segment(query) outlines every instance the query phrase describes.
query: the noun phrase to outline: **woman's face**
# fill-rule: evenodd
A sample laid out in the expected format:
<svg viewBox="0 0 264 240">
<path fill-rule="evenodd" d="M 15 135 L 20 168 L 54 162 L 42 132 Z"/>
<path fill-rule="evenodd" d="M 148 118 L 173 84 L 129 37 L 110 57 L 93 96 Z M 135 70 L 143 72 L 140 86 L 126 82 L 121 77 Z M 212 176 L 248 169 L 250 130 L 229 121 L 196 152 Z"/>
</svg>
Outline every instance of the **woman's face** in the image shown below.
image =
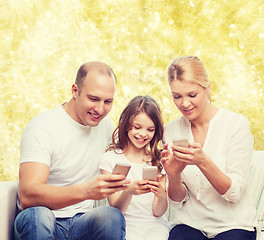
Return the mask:
<svg viewBox="0 0 264 240">
<path fill-rule="evenodd" d="M 185 117 L 191 121 L 195 120 L 200 117 L 200 116 L 204 111 L 208 103 L 209 105 L 208 96 L 210 91 L 210 87 L 205 88 L 200 85 L 196 83 L 192 83 L 184 81 L 174 80 L 170 82 L 170 86 L 174 102 L 176 106 L 181 112 Z"/>
</svg>

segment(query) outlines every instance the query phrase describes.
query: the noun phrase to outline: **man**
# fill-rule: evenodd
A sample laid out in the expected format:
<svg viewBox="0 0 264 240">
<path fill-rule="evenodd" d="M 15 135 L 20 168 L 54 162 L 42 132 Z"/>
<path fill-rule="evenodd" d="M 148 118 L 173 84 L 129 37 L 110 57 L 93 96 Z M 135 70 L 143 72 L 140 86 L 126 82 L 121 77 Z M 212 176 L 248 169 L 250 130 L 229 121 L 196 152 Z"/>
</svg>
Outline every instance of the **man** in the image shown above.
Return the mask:
<svg viewBox="0 0 264 240">
<path fill-rule="evenodd" d="M 19 176 L 19 188 L 20 208 L 23 209 L 16 218 L 14 228 L 15 239 L 28 239 L 32 240 L 51 239 L 107 239 L 112 240 L 124 239 L 125 233 L 125 222 L 122 214 L 117 209 L 105 206 L 93 208 L 94 200 L 103 199 L 109 195 L 126 188 L 129 181 L 120 175 L 98 175 L 98 166 L 106 147 L 110 143 L 113 126 L 107 115 L 111 109 L 114 97 L 116 82 L 115 75 L 109 66 L 101 62 L 89 62 L 82 65 L 78 70 L 76 80 L 72 87 L 72 97 L 69 102 L 63 104 L 53 109 L 40 114 L 30 122 L 23 132 L 21 140 L 21 150 Z"/>
</svg>

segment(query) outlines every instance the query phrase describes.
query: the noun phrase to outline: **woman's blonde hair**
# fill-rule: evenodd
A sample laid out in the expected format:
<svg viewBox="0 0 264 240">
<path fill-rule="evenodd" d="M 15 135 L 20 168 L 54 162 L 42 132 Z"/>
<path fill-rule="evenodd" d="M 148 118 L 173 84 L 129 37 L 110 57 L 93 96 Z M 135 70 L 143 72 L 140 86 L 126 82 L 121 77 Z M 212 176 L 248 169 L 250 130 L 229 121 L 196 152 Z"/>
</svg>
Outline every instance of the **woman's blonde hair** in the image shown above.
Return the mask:
<svg viewBox="0 0 264 240">
<path fill-rule="evenodd" d="M 170 64 L 169 64 L 167 69 L 168 81 L 170 83 L 175 80 L 184 81 L 198 84 L 204 88 L 207 88 L 210 84 L 210 82 L 208 78 L 208 75 L 203 63 L 198 57 L 194 56 L 181 56 L 177 58 L 174 58 Z M 208 96 L 210 100 L 211 102 L 211 100 L 210 96 Z"/>
<path fill-rule="evenodd" d="M 185 81 L 196 83 L 206 88 L 210 83 L 208 79 L 208 75 L 203 63 L 198 57 L 194 56 L 182 56 L 172 60 L 167 69 L 168 79 L 169 83 L 174 80 Z"/>
</svg>

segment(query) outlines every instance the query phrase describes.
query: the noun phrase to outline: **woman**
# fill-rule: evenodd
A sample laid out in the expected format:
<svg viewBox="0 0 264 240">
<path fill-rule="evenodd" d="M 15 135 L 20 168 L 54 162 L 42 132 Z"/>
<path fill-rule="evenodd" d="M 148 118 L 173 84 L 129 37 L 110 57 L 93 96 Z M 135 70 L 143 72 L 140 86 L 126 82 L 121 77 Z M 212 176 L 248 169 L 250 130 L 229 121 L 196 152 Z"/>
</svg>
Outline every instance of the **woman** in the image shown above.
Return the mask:
<svg viewBox="0 0 264 240">
<path fill-rule="evenodd" d="M 170 122 L 166 125 L 163 139 L 164 147 L 161 160 L 166 171 L 169 182 L 168 191 L 169 199 L 175 215 L 173 221 L 174 226 L 170 232 L 169 240 L 201 240 L 212 239 L 217 240 L 222 239 L 229 240 L 256 240 L 256 235 L 254 217 L 255 210 L 251 201 L 247 184 L 250 172 L 250 168 L 253 140 L 247 119 L 242 115 L 211 105 L 210 96 L 210 83 L 204 66 L 200 59 L 194 56 L 185 56 L 174 59 L 168 67 L 168 80 L 175 105 L 182 112 L 182 116 Z M 189 146 L 187 147 L 172 144 L 175 138 L 187 138 Z"/>
</svg>

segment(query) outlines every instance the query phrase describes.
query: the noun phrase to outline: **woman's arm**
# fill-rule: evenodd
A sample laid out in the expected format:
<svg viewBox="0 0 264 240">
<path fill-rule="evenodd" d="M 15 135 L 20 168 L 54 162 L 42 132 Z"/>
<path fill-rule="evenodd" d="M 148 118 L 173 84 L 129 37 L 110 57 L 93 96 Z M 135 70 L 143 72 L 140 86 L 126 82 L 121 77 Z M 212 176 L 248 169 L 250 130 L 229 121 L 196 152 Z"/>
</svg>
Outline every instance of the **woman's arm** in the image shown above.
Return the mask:
<svg viewBox="0 0 264 240">
<path fill-rule="evenodd" d="M 163 148 L 161 161 L 163 165 L 167 175 L 168 181 L 168 197 L 172 200 L 176 202 L 180 202 L 185 198 L 187 194 L 186 189 L 182 182 L 181 175 L 181 173 L 186 166 L 185 164 L 180 163 L 176 161 L 175 157 L 168 149 L 168 144 L 165 144 Z"/>
<path fill-rule="evenodd" d="M 203 154 L 204 156 L 202 161 L 197 165 L 200 170 L 207 179 L 211 184 L 216 191 L 221 195 L 225 194 L 231 186 L 232 182 L 230 178 L 230 177 L 220 170 L 214 162 L 205 154 Z M 198 152 L 203 150 L 199 148 Z"/>
<path fill-rule="evenodd" d="M 183 164 L 190 165 L 196 165 L 211 184 L 220 195 L 224 194 L 227 192 L 231 185 L 231 179 L 217 167 L 215 163 L 205 154 L 200 143 L 190 143 L 190 148 L 181 147 L 177 146 L 173 146 L 172 149 L 177 161 Z"/>
<path fill-rule="evenodd" d="M 226 156 L 221 160 L 225 162 L 225 171 L 222 171 L 204 152 L 202 146 L 198 143 L 190 143 L 191 148 L 183 148 L 175 146 L 171 147 L 176 151 L 173 151 L 177 161 L 183 164 L 190 165 L 196 165 L 218 193 L 225 199 L 230 202 L 237 202 L 240 198 L 245 188 L 247 179 L 249 175 L 253 141 L 249 128 L 247 120 L 243 117 L 237 124 L 237 128 L 233 133 L 228 147 Z"/>
<path fill-rule="evenodd" d="M 237 130 L 233 133 L 227 153 L 227 157 L 226 172 L 227 176 L 230 178 L 232 183 L 229 189 L 222 197 L 226 200 L 230 202 L 236 202 L 240 199 L 243 194 L 248 182 L 250 176 L 253 145 L 254 142 L 250 130 L 249 124 L 247 118 L 243 117 L 237 123 Z"/>
</svg>

